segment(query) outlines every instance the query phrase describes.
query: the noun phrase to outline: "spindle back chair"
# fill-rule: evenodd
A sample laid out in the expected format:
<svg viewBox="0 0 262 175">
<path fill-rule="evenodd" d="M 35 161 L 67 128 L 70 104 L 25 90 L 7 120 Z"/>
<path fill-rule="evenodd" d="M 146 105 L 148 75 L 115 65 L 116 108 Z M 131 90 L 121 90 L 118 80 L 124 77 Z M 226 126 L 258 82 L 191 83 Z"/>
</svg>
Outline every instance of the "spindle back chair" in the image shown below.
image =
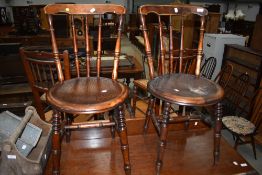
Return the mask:
<svg viewBox="0 0 262 175">
<path fill-rule="evenodd" d="M 115 111 L 114 115 L 109 120 L 103 121 L 81 122 L 74 122 L 70 123 L 65 126 L 66 129 L 95 128 L 93 127 L 115 127 L 119 135 L 124 161 L 124 169 L 126 174 L 131 175 L 131 170 L 129 156 L 128 142 L 127 135 L 127 130 L 125 122 L 123 103 L 128 97 L 128 87 L 125 85 L 117 81 L 118 77 L 118 68 L 121 49 L 121 36 L 123 24 L 123 20 L 126 10 L 123 6 L 114 4 L 53 4 L 45 6 L 44 11 L 48 15 L 52 45 L 52 49 L 55 56 L 55 60 L 58 71 L 58 76 L 59 82 L 54 85 L 47 93 L 47 101 L 53 106 L 53 144 L 52 142 L 53 153 L 58 153 L 53 156 L 53 173 L 59 172 L 60 166 L 60 156 L 61 146 L 60 136 L 61 118 L 60 113 L 64 112 L 76 115 L 79 114 L 99 114 L 111 111 Z M 69 80 L 64 81 L 63 70 L 61 64 L 58 58 L 58 54 L 57 37 L 56 37 L 53 25 L 53 16 L 59 14 L 66 15 L 71 23 L 70 31 L 72 36 L 73 53 L 70 53 L 74 59 L 71 63 L 76 77 Z M 117 32 L 116 36 L 115 49 L 113 55 L 113 65 L 111 78 L 106 78 L 101 76 L 101 64 L 103 60 L 102 55 L 102 44 L 103 40 L 102 35 L 102 16 L 109 13 L 115 14 L 117 22 L 115 26 Z M 90 35 L 89 26 L 90 15 L 92 16 L 96 15 L 98 18 L 97 36 L 92 36 L 97 38 L 97 48 L 95 54 L 91 53 Z M 84 32 L 84 50 L 79 51 L 78 39 L 74 22 L 74 18 L 76 15 L 83 18 Z M 91 70 L 91 62 L 95 60 L 95 70 Z M 96 73 L 94 77 L 92 71 Z"/>
<path fill-rule="evenodd" d="M 38 113 L 41 118 L 41 119 L 45 120 L 45 107 L 47 106 L 46 99 L 46 93 L 50 87 L 51 88 L 58 80 L 58 75 L 56 67 L 55 59 L 54 58 L 54 54 L 50 52 L 40 51 L 31 51 L 27 50 L 24 48 L 20 48 L 20 54 L 28 81 L 29 84 L 32 90 L 35 105 Z M 70 79 L 71 75 L 70 74 L 69 56 L 67 51 L 62 52 L 64 53 L 59 53 L 58 56 L 59 60 L 61 61 L 64 72 L 63 76 L 64 76 L 66 80 Z"/>
<path fill-rule="evenodd" d="M 204 32 L 204 24 L 205 20 L 204 16 L 207 15 L 207 10 L 199 7 L 187 5 L 143 5 L 139 10 L 142 28 L 142 32 L 144 37 L 145 49 L 145 56 L 147 60 L 148 66 L 148 74 L 149 79 L 134 80 L 133 105 L 133 109 L 135 113 L 137 107 L 136 105 L 137 99 L 143 99 L 138 94 L 138 90 L 141 89 L 146 92 L 147 88 L 147 83 L 155 77 L 165 74 L 178 73 L 194 74 L 199 75 L 200 73 L 200 63 L 202 58 L 203 50 L 203 45 L 202 47 Z M 192 43 L 192 47 L 188 48 L 185 48 L 184 43 L 184 38 L 186 34 L 184 31 L 184 21 L 186 17 L 194 14 L 200 17 L 200 32 L 197 32 L 198 44 L 197 49 Z M 153 58 L 152 51 L 152 47 L 153 43 L 150 43 L 150 39 L 148 33 L 148 27 L 146 19 L 146 16 L 153 13 L 158 17 L 158 24 L 155 28 L 159 39 L 158 45 L 155 46 L 157 50 L 157 58 Z M 173 26 L 174 20 L 180 24 L 179 34 L 175 31 L 175 27 Z M 153 65 L 157 65 L 156 67 Z"/>
</svg>

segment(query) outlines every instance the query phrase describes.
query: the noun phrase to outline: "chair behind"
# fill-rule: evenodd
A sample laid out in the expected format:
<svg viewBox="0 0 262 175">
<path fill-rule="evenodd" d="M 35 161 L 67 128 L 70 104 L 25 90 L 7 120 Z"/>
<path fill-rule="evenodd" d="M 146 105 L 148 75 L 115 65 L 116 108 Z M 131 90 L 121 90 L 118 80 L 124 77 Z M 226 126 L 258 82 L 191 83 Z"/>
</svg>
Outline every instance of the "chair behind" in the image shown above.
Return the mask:
<svg viewBox="0 0 262 175">
<path fill-rule="evenodd" d="M 227 86 L 233 71 L 233 65 L 231 64 L 227 64 L 227 66 L 226 64 L 215 78 L 214 81 L 218 83 L 219 85 L 225 89 Z"/>
<path fill-rule="evenodd" d="M 231 86 L 227 86 L 225 90 L 225 97 L 223 101 L 224 105 L 223 111 L 224 115 L 236 115 L 240 113 L 243 113 L 245 107 L 248 107 L 245 105 L 243 105 L 242 100 L 244 99 L 247 92 L 250 81 L 249 75 L 247 73 L 243 73 L 238 76 L 232 84 Z"/>
<path fill-rule="evenodd" d="M 44 121 L 45 119 L 45 113 L 43 101 L 45 102 L 45 94 L 51 86 L 52 87 L 58 80 L 58 75 L 54 58 L 54 53 L 35 51 L 28 51 L 24 49 L 26 48 L 21 48 L 20 51 L 20 56 L 21 56 L 25 71 L 27 76 L 28 82 L 32 90 L 33 95 L 36 108 L 37 111 L 40 116 Z M 69 52 L 65 51 L 64 52 L 57 55 L 59 59 L 63 64 L 64 74 L 65 79 L 70 79 L 71 74 L 70 76 L 69 60 L 68 53 Z M 41 101 L 41 96 L 44 97 Z"/>
<path fill-rule="evenodd" d="M 237 149 L 238 145 L 242 144 L 246 144 L 250 143 L 252 146 L 255 159 L 257 158 L 256 153 L 255 143 L 255 139 L 254 137 L 257 133 L 262 121 L 262 88 L 258 89 L 253 97 L 254 98 L 246 99 L 241 99 L 245 101 L 244 104 L 248 106 L 249 106 L 249 112 L 247 116 L 243 116 L 240 112 L 238 115 L 232 116 L 227 116 L 223 117 L 222 121 L 226 129 L 227 129 L 233 134 L 235 141 L 235 143 L 234 148 Z M 242 107 L 237 111 L 243 111 Z"/>
<path fill-rule="evenodd" d="M 211 79 L 213 75 L 216 65 L 217 60 L 216 59 L 215 57 L 208 57 L 210 58 L 206 59 L 200 70 L 200 72 L 201 76 L 207 78 L 207 79 Z"/>
</svg>

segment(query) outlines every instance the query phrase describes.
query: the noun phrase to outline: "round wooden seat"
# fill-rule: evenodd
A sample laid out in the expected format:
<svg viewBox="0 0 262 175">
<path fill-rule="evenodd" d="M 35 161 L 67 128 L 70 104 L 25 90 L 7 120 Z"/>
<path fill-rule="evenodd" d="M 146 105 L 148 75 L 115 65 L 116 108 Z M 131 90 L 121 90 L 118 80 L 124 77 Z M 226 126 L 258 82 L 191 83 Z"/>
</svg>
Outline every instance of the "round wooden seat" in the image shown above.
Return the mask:
<svg viewBox="0 0 262 175">
<path fill-rule="evenodd" d="M 148 85 L 148 91 L 154 96 L 162 100 L 166 101 L 170 103 L 174 103 L 182 105 L 202 106 L 215 104 L 224 97 L 224 90 L 219 85 L 212 81 L 202 77 L 197 77 L 194 75 L 189 74 L 185 74 L 179 73 L 181 74 L 172 73 L 174 74 L 168 74 L 161 76 L 155 78 L 150 81 Z"/>
<path fill-rule="evenodd" d="M 59 109 L 65 112 L 79 114 L 98 113 L 107 111 L 114 108 L 125 100 L 128 96 L 128 88 L 123 84 L 111 79 L 107 78 L 99 77 L 101 78 L 93 77 L 83 77 L 79 78 L 76 78 L 65 81 L 62 83 L 58 83 L 48 91 L 47 95 L 47 99 L 50 104 Z"/>
</svg>

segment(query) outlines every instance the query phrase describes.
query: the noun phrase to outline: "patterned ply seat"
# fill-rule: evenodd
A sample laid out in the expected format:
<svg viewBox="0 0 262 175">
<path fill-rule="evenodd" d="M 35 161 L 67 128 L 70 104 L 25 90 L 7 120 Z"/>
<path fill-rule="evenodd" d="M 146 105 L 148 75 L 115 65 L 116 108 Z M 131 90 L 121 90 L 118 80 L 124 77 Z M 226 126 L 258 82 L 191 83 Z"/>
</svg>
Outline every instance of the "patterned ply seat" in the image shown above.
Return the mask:
<svg viewBox="0 0 262 175">
<path fill-rule="evenodd" d="M 236 115 L 237 116 L 225 116 L 222 118 L 222 122 L 225 128 L 232 133 L 235 140 L 235 143 L 234 148 L 237 149 L 238 144 L 244 144 L 251 143 L 252 145 L 254 156 L 256 160 L 256 154 L 255 141 L 254 136 L 259 133 L 258 132 L 259 127 L 262 121 L 262 94 L 261 87 L 254 96 L 249 102 L 249 105 L 245 105 L 245 106 L 249 106 L 249 112 L 246 118 L 241 117 Z"/>
<path fill-rule="evenodd" d="M 238 134 L 247 135 L 253 133 L 255 129 L 255 125 L 253 123 L 242 117 L 234 116 L 226 116 L 224 117 L 223 117 L 222 121 L 225 126 L 233 132 Z"/>
</svg>

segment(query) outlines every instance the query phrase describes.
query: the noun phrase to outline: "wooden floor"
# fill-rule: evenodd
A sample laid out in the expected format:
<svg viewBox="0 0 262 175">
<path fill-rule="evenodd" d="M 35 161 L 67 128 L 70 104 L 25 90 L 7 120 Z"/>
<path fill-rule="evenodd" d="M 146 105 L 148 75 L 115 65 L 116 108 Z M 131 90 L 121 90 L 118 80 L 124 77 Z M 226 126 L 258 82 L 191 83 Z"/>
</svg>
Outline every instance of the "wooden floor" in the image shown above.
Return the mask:
<svg viewBox="0 0 262 175">
<path fill-rule="evenodd" d="M 169 132 L 167 147 L 164 159 L 164 164 L 160 175 L 188 175 L 192 174 L 197 175 L 208 175 L 212 174 L 217 175 L 227 175 L 244 173 L 256 174 L 254 169 L 223 139 L 221 139 L 221 155 L 219 163 L 213 167 L 213 130 L 200 123 L 191 123 L 189 130 L 185 131 L 182 126 L 173 126 L 173 131 Z M 124 175 L 122 155 L 120 149 L 119 139 L 116 137 L 115 139 L 111 139 L 109 129 L 105 128 L 103 129 L 92 129 L 72 132 L 71 142 L 66 144 L 64 140 L 62 144 L 61 169 L 61 175 L 67 175 Z M 155 163 L 158 138 L 154 132 L 152 125 L 148 134 L 144 136 L 139 133 L 142 133 L 143 118 L 136 119 L 129 119 L 127 122 L 129 138 L 130 156 L 132 168 L 132 175 L 151 175 L 155 174 Z M 48 164 L 46 168 L 45 175 L 51 174 L 52 155 L 50 157 Z M 247 166 L 241 166 L 239 165 L 246 162 Z M 237 161 L 238 165 L 232 163 Z"/>
</svg>

